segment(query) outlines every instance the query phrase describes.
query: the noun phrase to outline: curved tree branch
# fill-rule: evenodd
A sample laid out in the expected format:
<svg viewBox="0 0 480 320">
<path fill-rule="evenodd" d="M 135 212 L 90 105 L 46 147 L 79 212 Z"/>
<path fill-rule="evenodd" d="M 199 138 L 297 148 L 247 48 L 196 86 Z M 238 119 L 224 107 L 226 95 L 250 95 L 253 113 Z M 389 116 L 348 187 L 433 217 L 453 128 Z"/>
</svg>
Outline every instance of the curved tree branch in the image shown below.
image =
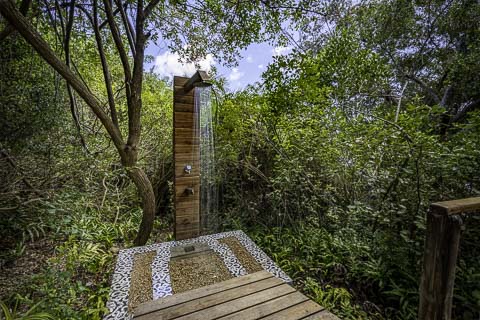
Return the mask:
<svg viewBox="0 0 480 320">
<path fill-rule="evenodd" d="M 3 40 L 15 30 L 11 25 L 7 24 L 5 28 L 1 33 L 0 31 L 0 42 Z M 27 13 L 31 3 L 31 0 L 22 0 L 22 2 L 19 9 L 20 13 L 25 16 Z"/>
<path fill-rule="evenodd" d="M 86 10 L 84 11 L 87 16 L 90 19 L 94 32 L 98 50 L 101 62 L 104 79 L 107 93 L 109 107 L 110 109 L 111 118 L 115 126 L 119 128 L 118 118 L 112 86 L 112 82 L 108 65 L 103 46 L 102 40 L 98 23 L 97 0 L 93 0 L 93 19 Z"/>
<path fill-rule="evenodd" d="M 145 45 L 147 38 L 144 32 L 144 26 L 145 18 L 143 6 L 143 0 L 138 0 L 137 3 L 136 30 L 136 40 L 135 48 L 136 54 L 134 57 L 134 66 L 131 87 L 131 102 L 128 107 L 129 123 L 129 135 L 127 141 L 127 145 L 128 145 L 135 149 L 140 139 L 140 118 L 142 103 L 141 96 L 142 92 L 144 53 Z"/>
<path fill-rule="evenodd" d="M 121 0 L 115 0 L 116 5 L 119 10 L 126 33 L 130 48 L 131 51 L 133 56 L 135 55 L 135 36 L 132 25 L 131 24 L 121 3 Z"/>
<path fill-rule="evenodd" d="M 418 78 L 413 75 L 408 75 L 408 73 L 405 77 L 413 81 L 419 85 L 434 99 L 435 103 L 440 104 L 441 102 L 441 100 L 437 93 L 424 82 Z"/>
<path fill-rule="evenodd" d="M 96 97 L 89 91 L 87 87 L 72 71 L 66 64 L 59 59 L 49 45 L 20 12 L 16 8 L 14 4 L 11 0 L 0 0 L 0 14 L 16 29 L 44 60 L 54 68 L 72 87 L 87 104 L 99 119 L 111 137 L 121 157 L 125 158 L 124 143 L 118 129 L 104 111 Z"/>
<path fill-rule="evenodd" d="M 160 1 L 161 0 L 151 0 L 146 7 L 143 14 L 144 14 L 146 20 L 151 13 L 154 8 Z"/>
<path fill-rule="evenodd" d="M 75 4 L 75 0 L 72 0 L 69 6 L 68 13 L 68 17 L 67 22 L 65 28 L 64 49 L 65 55 L 65 62 L 68 68 L 70 68 L 71 57 L 70 52 L 70 46 L 71 34 L 73 26 L 74 18 Z M 67 91 L 69 96 L 70 104 L 70 109 L 77 131 L 79 136 L 80 142 L 84 150 L 88 150 L 83 136 L 81 132 L 81 128 L 79 119 L 75 97 L 71 87 L 67 82 Z"/>
<path fill-rule="evenodd" d="M 479 98 L 463 105 L 457 112 L 453 118 L 452 116 L 451 123 L 454 123 L 462 120 L 466 116 L 468 112 L 472 111 L 480 107 L 480 98 Z"/>
<path fill-rule="evenodd" d="M 124 70 L 125 76 L 126 83 L 130 83 L 131 79 L 131 70 L 127 54 L 124 47 L 117 24 L 116 24 L 111 5 L 109 0 L 103 0 L 108 22 L 112 35 L 115 45 L 120 56 L 120 59 Z"/>
</svg>

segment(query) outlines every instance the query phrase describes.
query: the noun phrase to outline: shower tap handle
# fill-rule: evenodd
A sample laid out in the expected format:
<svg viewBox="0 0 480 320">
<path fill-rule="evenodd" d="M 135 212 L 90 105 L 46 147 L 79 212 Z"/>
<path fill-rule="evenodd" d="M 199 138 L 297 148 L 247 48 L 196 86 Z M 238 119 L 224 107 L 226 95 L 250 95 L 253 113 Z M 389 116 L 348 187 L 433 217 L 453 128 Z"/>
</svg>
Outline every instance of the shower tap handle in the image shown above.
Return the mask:
<svg viewBox="0 0 480 320">
<path fill-rule="evenodd" d="M 187 174 L 191 174 L 192 168 L 192 166 L 188 164 L 184 166 L 184 172 Z"/>
</svg>

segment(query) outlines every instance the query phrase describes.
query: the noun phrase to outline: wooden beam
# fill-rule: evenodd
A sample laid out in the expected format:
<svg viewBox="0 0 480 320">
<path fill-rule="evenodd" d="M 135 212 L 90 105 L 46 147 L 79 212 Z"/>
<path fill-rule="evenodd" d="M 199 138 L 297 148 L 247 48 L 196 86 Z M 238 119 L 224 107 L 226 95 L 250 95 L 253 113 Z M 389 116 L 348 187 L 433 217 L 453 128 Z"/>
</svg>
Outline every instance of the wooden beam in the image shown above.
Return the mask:
<svg viewBox="0 0 480 320">
<path fill-rule="evenodd" d="M 470 198 L 458 200 L 440 202 L 432 204 L 427 215 L 427 225 L 422 274 L 420 285 L 420 298 L 418 319 L 423 320 L 451 320 L 451 315 L 456 263 L 459 249 L 461 232 L 463 223 L 462 218 L 460 214 L 466 212 L 477 212 L 480 208 L 480 198 Z"/>
<path fill-rule="evenodd" d="M 134 310 L 134 317 L 138 317 L 149 313 L 162 310 L 182 304 L 191 301 L 205 297 L 217 293 L 233 289 L 263 280 L 273 278 L 272 274 L 266 271 L 262 271 L 240 277 L 238 277 L 208 286 L 191 290 L 183 293 L 144 303 Z"/>
<path fill-rule="evenodd" d="M 211 85 L 209 77 L 205 71 L 202 71 L 198 70 L 186 83 L 184 86 L 184 92 L 187 93 L 191 91 L 194 87 L 198 85 L 203 86 L 209 86 Z"/>
<path fill-rule="evenodd" d="M 174 77 L 174 88 L 173 151 L 175 168 L 174 175 L 174 184 L 175 194 L 174 198 L 175 210 L 175 239 L 179 240 L 191 238 L 199 236 L 200 232 L 200 228 L 199 224 L 200 218 L 200 153 L 199 144 L 198 113 L 194 113 L 194 89 L 189 92 L 185 92 L 183 87 L 190 80 L 184 77 Z M 188 172 L 184 170 L 187 164 L 192 169 Z"/>
<path fill-rule="evenodd" d="M 431 210 L 434 214 L 445 215 L 450 215 L 464 213 L 468 212 L 469 213 L 480 213 L 480 197 L 475 197 L 473 198 L 468 198 L 456 200 L 447 201 L 434 203 L 431 206 Z"/>
</svg>

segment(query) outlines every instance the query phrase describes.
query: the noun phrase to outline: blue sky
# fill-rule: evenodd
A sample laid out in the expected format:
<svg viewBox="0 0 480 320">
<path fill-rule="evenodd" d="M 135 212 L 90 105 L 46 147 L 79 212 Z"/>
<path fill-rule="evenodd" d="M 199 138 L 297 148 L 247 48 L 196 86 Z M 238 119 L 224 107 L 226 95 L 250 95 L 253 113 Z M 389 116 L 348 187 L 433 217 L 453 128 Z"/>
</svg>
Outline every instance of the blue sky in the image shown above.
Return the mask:
<svg viewBox="0 0 480 320">
<path fill-rule="evenodd" d="M 248 85 L 260 80 L 263 72 L 268 64 L 273 60 L 273 56 L 281 54 L 287 54 L 291 51 L 291 47 L 274 47 L 266 43 L 261 43 L 251 45 L 241 53 L 241 57 L 238 60 L 238 66 L 233 68 L 226 68 L 211 54 L 207 55 L 203 60 L 199 62 L 201 69 L 208 71 L 214 65 L 217 69 L 217 74 L 226 78 L 228 82 L 230 91 L 235 91 L 243 89 Z M 179 56 L 158 45 L 152 45 L 147 48 L 146 53 L 154 57 L 154 61 L 146 66 L 149 70 L 153 67 L 155 72 L 161 76 L 170 78 L 174 75 L 185 76 L 191 76 L 195 72 L 195 68 L 193 64 L 183 64 L 179 62 Z"/>
</svg>

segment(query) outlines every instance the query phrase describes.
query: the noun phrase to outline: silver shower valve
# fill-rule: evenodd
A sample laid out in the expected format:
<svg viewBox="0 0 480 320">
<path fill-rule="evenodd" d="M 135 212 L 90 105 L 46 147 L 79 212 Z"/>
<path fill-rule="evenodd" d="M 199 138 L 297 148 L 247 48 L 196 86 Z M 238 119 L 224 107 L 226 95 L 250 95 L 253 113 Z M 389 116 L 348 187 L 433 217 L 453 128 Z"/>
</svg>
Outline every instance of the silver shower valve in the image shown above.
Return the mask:
<svg viewBox="0 0 480 320">
<path fill-rule="evenodd" d="M 185 164 L 184 171 L 186 174 L 191 174 L 192 168 L 192 166 L 187 164 L 186 166 Z"/>
</svg>

